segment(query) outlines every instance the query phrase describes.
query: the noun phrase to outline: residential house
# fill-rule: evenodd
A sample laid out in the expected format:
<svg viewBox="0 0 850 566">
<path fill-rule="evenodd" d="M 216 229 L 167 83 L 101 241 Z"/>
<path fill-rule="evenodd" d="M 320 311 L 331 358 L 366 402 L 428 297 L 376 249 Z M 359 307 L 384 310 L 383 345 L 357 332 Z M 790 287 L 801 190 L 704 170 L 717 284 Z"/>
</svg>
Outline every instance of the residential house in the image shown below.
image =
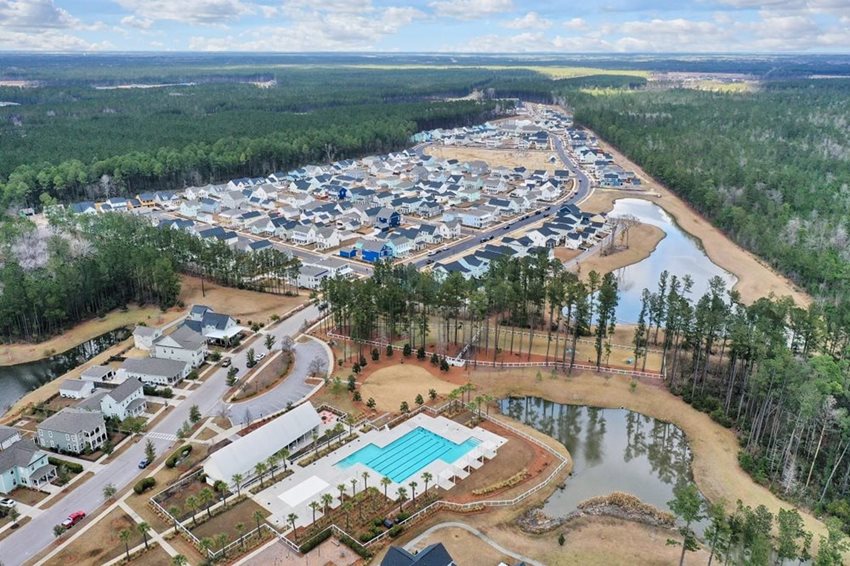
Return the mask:
<svg viewBox="0 0 850 566">
<path fill-rule="evenodd" d="M 100 412 L 93 412 L 79 408 L 67 407 L 46 419 L 37 425 L 37 435 L 38 443 L 41 447 L 54 449 L 60 452 L 79 454 L 89 450 L 95 451 L 104 444 L 108 438 L 104 418 Z"/>
<path fill-rule="evenodd" d="M 362 240 L 359 242 L 361 258 L 365 261 L 372 263 L 391 257 L 392 251 L 385 241 L 377 240 Z"/>
<path fill-rule="evenodd" d="M 98 382 L 109 382 L 116 378 L 116 369 L 107 365 L 97 365 L 85 369 L 81 372 L 80 379 L 87 381 Z"/>
<path fill-rule="evenodd" d="M 92 397 L 77 404 L 77 408 L 93 411 L 98 411 L 108 418 L 112 418 L 122 421 L 130 417 L 137 417 L 143 414 L 147 407 L 142 382 L 135 378 L 130 378 L 112 390 L 101 390 Z"/>
<path fill-rule="evenodd" d="M 205 359 L 208 352 L 207 342 L 202 335 L 186 325 L 183 325 L 170 334 L 161 336 L 153 341 L 152 357 L 171 360 L 176 360 L 190 364 L 194 368 L 199 367 Z"/>
<path fill-rule="evenodd" d="M 138 359 L 128 358 L 123 363 L 122 367 L 128 379 L 135 378 L 146 384 L 155 385 L 171 386 L 177 383 L 187 376 L 191 369 L 191 364 L 177 360 L 154 358 L 146 358 Z"/>
<path fill-rule="evenodd" d="M 456 564 L 450 554 L 442 543 L 435 543 L 419 551 L 414 554 L 401 547 L 393 546 L 390 547 L 382 560 L 380 566 L 455 566 Z"/>
<path fill-rule="evenodd" d="M 300 287 L 315 290 L 319 289 L 321 283 L 325 278 L 330 276 L 329 272 L 323 268 L 310 265 L 301 265 L 297 279 L 297 285 Z"/>
<path fill-rule="evenodd" d="M 8 494 L 21 486 L 37 490 L 41 490 L 44 486 L 50 483 L 57 475 L 56 467 L 50 464 L 48 460 L 48 454 L 40 449 L 33 441 L 28 439 L 24 440 L 18 440 L 0 451 L 0 493 Z"/>
<path fill-rule="evenodd" d="M 59 391 L 61 397 L 75 399 L 85 399 L 92 395 L 94 391 L 94 382 L 90 380 L 74 379 L 66 379 L 61 383 Z"/>
<path fill-rule="evenodd" d="M 224 193 L 221 197 L 221 203 L 223 207 L 234 209 L 241 209 L 247 199 L 241 190 L 231 190 Z"/>
<path fill-rule="evenodd" d="M 18 429 L 8 426 L 0 425 L 0 450 L 4 450 L 8 448 L 16 442 L 21 440 L 21 435 Z"/>
<path fill-rule="evenodd" d="M 153 327 L 143 326 L 136 326 L 133 333 L 134 343 L 135 348 L 147 351 L 151 350 L 154 341 L 162 335 L 161 329 Z"/>
<path fill-rule="evenodd" d="M 194 305 L 191 309 L 186 321 L 182 324 L 185 326 L 204 336 L 207 341 L 224 345 L 228 345 L 233 338 L 245 329 L 238 325 L 237 321 L 230 316 L 222 313 L 217 313 L 210 308 L 204 305 Z"/>
<path fill-rule="evenodd" d="M 329 226 L 319 227 L 315 232 L 315 241 L 317 249 L 322 250 L 340 246 L 340 235 L 336 228 Z"/>
<path fill-rule="evenodd" d="M 181 203 L 179 210 L 179 213 L 184 216 L 191 218 L 197 218 L 201 205 L 200 201 L 194 200 L 186 200 Z"/>
</svg>

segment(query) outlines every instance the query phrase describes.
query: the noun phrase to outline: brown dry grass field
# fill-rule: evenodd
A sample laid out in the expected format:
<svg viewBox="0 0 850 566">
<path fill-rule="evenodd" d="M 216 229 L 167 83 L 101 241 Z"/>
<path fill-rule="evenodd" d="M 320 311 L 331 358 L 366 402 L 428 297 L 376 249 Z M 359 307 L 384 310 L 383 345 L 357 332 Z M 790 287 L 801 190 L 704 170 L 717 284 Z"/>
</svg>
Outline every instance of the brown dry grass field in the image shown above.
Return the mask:
<svg viewBox="0 0 850 566">
<path fill-rule="evenodd" d="M 559 162 L 552 163 L 547 159 L 554 153 L 550 151 L 530 150 L 527 151 L 461 147 L 438 145 L 430 145 L 425 149 L 425 153 L 439 159 L 455 159 L 462 161 L 483 160 L 491 167 L 504 166 L 511 168 L 521 166 L 535 170 L 541 169 L 551 172 L 558 168 Z"/>
<path fill-rule="evenodd" d="M 185 309 L 173 308 L 163 313 L 158 307 L 149 305 L 143 307 L 129 305 L 127 311 L 114 310 L 102 318 L 93 319 L 79 324 L 57 336 L 40 343 L 21 343 L 0 346 L 0 364 L 11 365 L 42 359 L 51 353 L 62 352 L 99 335 L 123 326 L 133 326 L 141 321 L 150 326 L 158 326 L 171 321 L 185 313 Z M 201 282 L 199 278 L 183 276 L 180 297 L 185 305 L 205 304 L 220 312 L 229 314 L 244 321 L 251 319 L 267 322 L 272 313 L 282 314 L 310 299 L 307 295 L 290 297 L 224 287 L 205 281 L 205 297 L 201 291 Z"/>
<path fill-rule="evenodd" d="M 626 191 L 604 191 L 596 190 L 590 198 L 581 204 L 582 209 L 593 211 L 607 211 L 612 208 L 614 199 L 623 198 L 638 198 L 653 202 L 664 209 L 673 216 L 680 227 L 700 240 L 707 254 L 713 262 L 736 275 L 739 280 L 735 287 L 741 294 L 743 301 L 750 303 L 773 292 L 776 296 L 791 296 L 799 305 L 806 306 L 811 302 L 811 297 L 783 276 L 771 268 L 763 261 L 737 245 L 669 189 L 651 177 L 636 164 L 610 145 L 600 141 L 600 147 L 612 154 L 616 163 L 628 170 L 634 170 L 641 178 L 645 189 L 655 192 L 660 196 L 653 197 L 645 193 Z"/>
<path fill-rule="evenodd" d="M 685 432 L 694 455 L 692 467 L 695 480 L 701 491 L 712 502 L 724 500 L 731 508 L 738 499 L 753 507 L 763 504 L 775 515 L 780 508 L 789 508 L 793 505 L 783 501 L 765 488 L 754 483 L 747 473 L 740 468 L 737 458 L 738 442 L 734 433 L 713 421 L 709 416 L 694 409 L 661 387 L 646 383 L 640 384 L 634 393 L 630 391 L 628 377 L 614 376 L 607 382 L 594 373 L 578 372 L 571 378 L 534 380 L 534 371 L 507 371 L 477 370 L 472 373 L 473 381 L 481 391 L 499 397 L 510 395 L 530 395 L 542 397 L 556 402 L 612 408 L 627 408 L 674 424 Z M 825 526 L 810 514 L 801 510 L 807 530 L 813 531 L 815 541 L 826 532 Z"/>
<path fill-rule="evenodd" d="M 228 510 L 213 517 L 195 528 L 191 527 L 191 521 L 186 524 L 199 539 L 207 537 L 212 538 L 222 533 L 227 534 L 229 543 L 240 536 L 235 527 L 238 523 L 243 523 L 246 532 L 256 528 L 256 522 L 252 515 L 259 510 L 265 518 L 269 515 L 268 511 L 250 499 L 244 499 L 235 505 L 229 505 Z M 199 520 L 206 513 L 202 510 L 198 515 Z"/>
<path fill-rule="evenodd" d="M 629 239 L 629 245 L 623 249 L 618 249 L 609 255 L 604 255 L 602 250 L 581 261 L 572 270 L 581 272 L 585 278 L 587 274 L 594 270 L 601 274 L 607 273 L 639 262 L 651 255 L 661 241 L 666 235 L 664 231 L 657 227 L 647 224 L 640 224 L 630 230 Z"/>
<path fill-rule="evenodd" d="M 365 382 L 361 387 L 361 394 L 364 399 L 374 398 L 378 408 L 391 411 L 397 411 L 402 401 L 407 401 L 411 409 L 416 406 L 414 402 L 416 395 L 421 394 L 427 401 L 429 389 L 434 388 L 439 395 L 446 395 L 458 387 L 454 383 L 438 378 L 424 368 L 410 363 L 405 363 L 391 366 L 378 370 L 368 376 Z"/>
<path fill-rule="evenodd" d="M 119 532 L 125 528 L 131 530 L 131 536 L 128 542 L 130 549 L 142 542 L 142 537 L 136 529 L 136 524 L 131 517 L 118 507 L 106 515 L 96 519 L 96 523 L 87 531 L 65 547 L 51 559 L 51 563 L 60 564 L 92 565 L 101 564 L 119 556 L 124 552 L 124 545 L 119 538 Z"/>
</svg>

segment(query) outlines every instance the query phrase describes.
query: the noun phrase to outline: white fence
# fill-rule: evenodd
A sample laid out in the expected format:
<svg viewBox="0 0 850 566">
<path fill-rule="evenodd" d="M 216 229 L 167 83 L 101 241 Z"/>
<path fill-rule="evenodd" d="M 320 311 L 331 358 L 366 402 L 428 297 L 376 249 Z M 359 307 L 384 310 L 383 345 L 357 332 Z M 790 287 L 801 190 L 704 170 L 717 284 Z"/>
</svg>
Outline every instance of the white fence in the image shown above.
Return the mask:
<svg viewBox="0 0 850 566">
<path fill-rule="evenodd" d="M 470 364 L 474 367 L 515 368 L 536 367 L 552 367 L 564 370 L 568 370 L 571 364 L 567 362 L 551 361 L 505 362 L 498 362 L 479 360 L 468 360 L 456 357 L 446 357 L 448 364 L 458 367 L 463 367 Z M 572 369 L 584 370 L 617 375 L 622 375 L 652 379 L 663 379 L 660 373 L 603 366 L 598 367 L 590 364 L 573 363 Z M 384 348 L 388 343 L 379 341 L 361 340 L 363 344 Z M 354 341 L 349 337 L 329 331 L 328 336 L 334 339 L 350 341 Z"/>
</svg>

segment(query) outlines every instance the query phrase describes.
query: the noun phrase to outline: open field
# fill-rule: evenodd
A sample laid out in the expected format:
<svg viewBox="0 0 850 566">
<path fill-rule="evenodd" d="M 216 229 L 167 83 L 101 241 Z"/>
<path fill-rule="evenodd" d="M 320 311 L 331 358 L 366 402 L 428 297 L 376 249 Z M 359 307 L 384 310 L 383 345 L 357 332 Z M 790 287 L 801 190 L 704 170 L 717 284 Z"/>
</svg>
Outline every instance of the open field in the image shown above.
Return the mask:
<svg viewBox="0 0 850 566">
<path fill-rule="evenodd" d="M 205 296 L 201 291 L 201 279 L 193 277 L 183 276 L 180 299 L 188 306 L 192 304 L 203 304 L 211 307 L 218 312 L 225 313 L 241 320 L 244 326 L 248 320 L 267 322 L 272 314 L 282 315 L 289 310 L 308 301 L 309 297 L 305 294 L 294 296 L 288 296 L 245 290 L 221 286 L 205 280 L 204 284 Z"/>
<path fill-rule="evenodd" d="M 173 309 L 164 313 L 157 307 L 148 305 L 143 307 L 136 305 L 129 305 L 126 311 L 114 310 L 102 318 L 96 318 L 82 323 L 46 341 L 34 344 L 30 343 L 20 343 L 0 346 L 0 359 L 3 365 L 12 365 L 39 360 L 55 353 L 61 353 L 89 340 L 112 330 L 125 326 L 132 327 L 141 321 L 150 326 L 156 326 L 164 324 L 179 316 L 179 312 Z"/>
<path fill-rule="evenodd" d="M 713 502 L 724 500 L 730 508 L 738 499 L 753 507 L 763 504 L 775 515 L 780 508 L 791 508 L 793 504 L 782 501 L 767 489 L 756 484 L 737 463 L 738 441 L 734 433 L 713 421 L 708 415 L 694 409 L 664 389 L 648 383 L 641 383 L 633 394 L 629 389 L 629 379 L 621 376 L 612 377 L 607 383 L 597 375 L 589 372 L 576 372 L 572 378 L 534 380 L 534 371 L 508 371 L 476 370 L 470 374 L 479 391 L 498 397 L 513 395 L 529 395 L 542 397 L 555 402 L 611 408 L 625 408 L 675 424 L 684 431 L 694 456 L 692 466 L 694 478 L 702 493 Z M 815 541 L 826 532 L 825 526 L 806 511 L 801 511 L 806 529 L 813 532 Z"/>
<path fill-rule="evenodd" d="M 596 190 L 592 196 L 581 204 L 582 209 L 597 212 L 611 210 L 614 201 L 620 198 L 637 198 L 653 202 L 671 214 L 680 227 L 700 240 L 709 258 L 715 263 L 739 277 L 735 289 L 739 291 L 743 300 L 749 304 L 771 292 L 778 296 L 791 296 L 800 306 L 807 306 L 811 301 L 811 297 L 780 274 L 773 270 L 760 259 L 738 246 L 669 189 L 652 178 L 636 164 L 610 145 L 600 141 L 600 147 L 612 154 L 616 163 L 628 170 L 633 170 L 641 177 L 644 187 L 661 196 L 652 196 L 644 192 Z"/>
<path fill-rule="evenodd" d="M 650 77 L 650 72 L 641 70 L 608 69 L 589 67 L 520 65 L 516 66 L 494 65 L 469 66 L 459 65 L 445 66 L 439 65 L 377 65 L 352 65 L 352 67 L 371 69 L 385 69 L 389 70 L 412 69 L 459 69 L 466 68 L 470 69 L 477 68 L 497 71 L 502 70 L 512 70 L 523 69 L 537 72 L 553 79 L 575 78 L 602 75 L 621 75 L 641 77 Z"/>
<path fill-rule="evenodd" d="M 503 562 L 507 564 L 513 563 L 510 557 L 502 554 L 491 546 L 474 535 L 462 529 L 449 527 L 435 532 L 421 540 L 414 548 L 417 552 L 432 544 L 439 542 L 443 543 L 451 556 L 460 565 L 495 565 Z"/>
<path fill-rule="evenodd" d="M 559 167 L 560 162 L 551 163 L 548 158 L 554 153 L 550 151 L 530 150 L 507 150 L 437 145 L 430 145 L 425 149 L 425 153 L 439 159 L 455 159 L 463 161 L 483 160 L 491 167 L 504 166 L 511 168 L 521 166 L 535 170 L 540 169 L 552 172 Z"/>
<path fill-rule="evenodd" d="M 402 401 L 407 401 L 411 408 L 416 407 L 414 400 L 419 393 L 427 400 L 429 389 L 435 389 L 439 395 L 445 395 L 458 387 L 454 383 L 438 378 L 424 368 L 409 362 L 380 369 L 369 375 L 365 382 L 361 387 L 361 394 L 363 399 L 374 398 L 378 408 L 393 411 L 397 411 Z"/>
<path fill-rule="evenodd" d="M 131 531 L 131 536 L 128 542 L 130 549 L 142 542 L 142 537 L 136 529 L 136 524 L 129 515 L 118 507 L 106 515 L 96 518 L 96 523 L 85 533 L 76 539 L 50 560 L 54 564 L 68 564 L 91 565 L 104 563 L 124 553 L 124 545 L 118 537 L 120 530 L 127 529 Z"/>
<path fill-rule="evenodd" d="M 619 249 L 608 255 L 604 255 L 602 250 L 578 263 L 572 270 L 579 270 L 585 277 L 589 272 L 594 270 L 601 274 L 607 273 L 639 262 L 651 255 L 659 243 L 666 235 L 664 231 L 657 227 L 647 224 L 639 224 L 630 230 L 629 239 L 629 248 Z"/>
</svg>

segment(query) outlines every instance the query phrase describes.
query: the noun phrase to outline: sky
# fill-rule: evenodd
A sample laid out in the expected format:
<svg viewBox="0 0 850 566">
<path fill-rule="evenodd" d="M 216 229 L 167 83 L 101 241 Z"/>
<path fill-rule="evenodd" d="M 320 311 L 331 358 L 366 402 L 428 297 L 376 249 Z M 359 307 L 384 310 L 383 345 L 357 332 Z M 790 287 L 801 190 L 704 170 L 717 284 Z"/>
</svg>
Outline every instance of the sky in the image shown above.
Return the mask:
<svg viewBox="0 0 850 566">
<path fill-rule="evenodd" d="M 850 0 L 462 0 L 0 0 L 0 51 L 224 51 L 299 52 L 335 51 L 378 52 L 560 53 L 850 53 Z"/>
</svg>

